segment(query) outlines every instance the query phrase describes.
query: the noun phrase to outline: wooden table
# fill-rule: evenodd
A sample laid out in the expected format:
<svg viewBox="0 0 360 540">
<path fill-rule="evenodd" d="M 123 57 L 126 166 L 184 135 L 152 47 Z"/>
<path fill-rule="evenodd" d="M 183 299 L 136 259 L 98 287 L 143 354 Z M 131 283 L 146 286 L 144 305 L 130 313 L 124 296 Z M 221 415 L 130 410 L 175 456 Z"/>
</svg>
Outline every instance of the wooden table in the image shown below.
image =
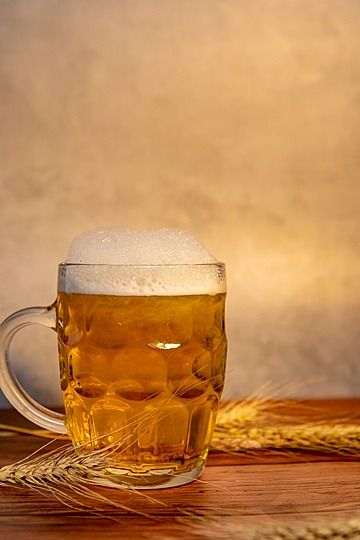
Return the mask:
<svg viewBox="0 0 360 540">
<path fill-rule="evenodd" d="M 313 518 L 348 518 L 360 515 L 360 463 L 359 459 L 308 453 L 296 453 L 289 455 L 269 453 L 263 456 L 240 457 L 212 454 L 201 481 L 177 488 L 146 491 L 163 504 L 154 504 L 141 496 L 108 489 L 101 492 L 138 511 L 144 512 L 150 516 L 146 517 L 127 511 L 104 508 L 101 516 L 70 509 L 51 499 L 46 499 L 31 491 L 5 487 L 0 488 L 0 540 L 45 539 L 94 539 L 121 538 L 128 540 L 147 538 L 167 539 L 178 538 L 220 538 L 209 522 L 208 534 L 194 534 L 186 525 L 177 521 L 185 509 L 200 514 L 205 512 L 209 519 L 222 519 L 225 523 L 236 523 L 245 529 L 257 524 L 278 522 L 282 523 Z M 44 444 L 43 440 L 26 435 L 0 436 L 0 465 L 9 464 L 27 455 Z M 330 415 L 352 413 L 360 410 L 360 400 L 328 400 L 314 402 Z M 0 411 L 0 422 L 26 425 L 26 421 L 13 411 Z"/>
</svg>

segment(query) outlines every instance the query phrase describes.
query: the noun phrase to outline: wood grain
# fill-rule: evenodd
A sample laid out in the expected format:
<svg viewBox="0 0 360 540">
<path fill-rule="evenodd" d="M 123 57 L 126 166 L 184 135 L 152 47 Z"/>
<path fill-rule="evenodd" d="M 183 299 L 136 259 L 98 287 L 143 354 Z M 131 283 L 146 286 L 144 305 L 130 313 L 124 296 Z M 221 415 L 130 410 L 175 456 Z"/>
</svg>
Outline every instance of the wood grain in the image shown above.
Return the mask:
<svg viewBox="0 0 360 540">
<path fill-rule="evenodd" d="M 302 520 L 306 518 L 319 518 L 350 517 L 360 514 L 360 460 L 346 460 L 339 456 L 329 456 L 312 453 L 297 453 L 290 456 L 270 453 L 265 455 L 236 458 L 213 453 L 201 481 L 177 488 L 147 492 L 158 500 L 160 504 L 153 504 L 140 495 L 106 489 L 100 492 L 132 508 L 137 512 L 145 512 L 150 517 L 143 517 L 133 513 L 107 507 L 101 509 L 102 517 L 70 509 L 51 499 L 46 499 L 30 491 L 11 488 L 0 488 L 0 540 L 25 539 L 88 539 L 118 537 L 131 540 L 142 538 L 195 538 L 184 524 L 176 521 L 185 510 L 205 514 L 212 518 L 236 521 L 239 525 L 246 526 L 274 521 Z M 43 445 L 43 441 L 32 436 L 0 436 L 0 464 L 5 465 L 23 457 Z M 359 410 L 360 400 L 333 400 L 325 402 L 310 402 L 322 407 L 323 412 L 329 416 L 345 414 Z M 0 411 L 1 422 L 26 424 L 15 412 Z"/>
</svg>

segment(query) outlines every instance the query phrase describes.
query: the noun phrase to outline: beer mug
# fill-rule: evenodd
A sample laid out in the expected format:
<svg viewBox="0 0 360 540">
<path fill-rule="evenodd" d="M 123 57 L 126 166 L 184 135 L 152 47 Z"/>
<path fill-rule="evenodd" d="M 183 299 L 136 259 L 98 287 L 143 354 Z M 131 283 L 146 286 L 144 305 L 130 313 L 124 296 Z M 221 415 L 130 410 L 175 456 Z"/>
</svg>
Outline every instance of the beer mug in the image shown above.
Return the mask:
<svg viewBox="0 0 360 540">
<path fill-rule="evenodd" d="M 42 427 L 57 433 L 68 433 L 76 450 L 85 453 L 101 449 L 111 452 L 111 473 L 116 479 L 141 488 L 169 487 L 184 484 L 200 476 L 205 464 L 224 381 L 226 354 L 226 339 L 224 325 L 225 265 L 213 259 L 191 234 L 182 231 L 160 230 L 139 232 L 127 231 L 98 231 L 81 235 L 73 242 L 68 260 L 58 267 L 58 292 L 56 301 L 48 307 L 36 307 L 20 310 L 6 319 L 0 327 L 0 379 L 3 392 L 13 406 L 28 419 Z M 52 411 L 36 402 L 20 385 L 10 367 L 9 345 L 18 330 L 32 324 L 42 324 L 56 331 L 58 339 L 60 382 L 64 401 L 65 415 Z"/>
</svg>

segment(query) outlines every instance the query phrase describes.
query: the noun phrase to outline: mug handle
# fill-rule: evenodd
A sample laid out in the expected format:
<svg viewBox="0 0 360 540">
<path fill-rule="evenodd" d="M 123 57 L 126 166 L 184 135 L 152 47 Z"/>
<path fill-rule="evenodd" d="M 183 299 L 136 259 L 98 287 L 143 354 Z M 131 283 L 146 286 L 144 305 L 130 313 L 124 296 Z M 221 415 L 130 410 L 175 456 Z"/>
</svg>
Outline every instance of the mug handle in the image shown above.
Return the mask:
<svg viewBox="0 0 360 540">
<path fill-rule="evenodd" d="M 46 307 L 32 307 L 19 310 L 8 317 L 0 324 L 0 386 L 4 394 L 11 404 L 26 418 L 36 424 L 48 430 L 63 434 L 67 433 L 65 419 L 65 415 L 58 413 L 47 408 L 38 403 L 23 389 L 11 368 L 10 363 L 10 345 L 16 333 L 21 329 L 33 324 L 40 324 L 56 331 L 56 302 L 50 306 Z"/>
</svg>

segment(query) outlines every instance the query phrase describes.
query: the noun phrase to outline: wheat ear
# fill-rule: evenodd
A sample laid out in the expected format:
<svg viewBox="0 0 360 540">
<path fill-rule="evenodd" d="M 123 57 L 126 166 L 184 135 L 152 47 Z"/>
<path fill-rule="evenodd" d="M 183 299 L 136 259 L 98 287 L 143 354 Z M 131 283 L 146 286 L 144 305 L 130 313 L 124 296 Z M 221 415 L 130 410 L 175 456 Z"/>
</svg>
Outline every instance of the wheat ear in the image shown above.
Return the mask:
<svg viewBox="0 0 360 540">
<path fill-rule="evenodd" d="M 309 422 L 289 416 L 277 412 L 279 404 L 265 398 L 260 400 L 256 399 L 244 402 L 233 402 L 220 409 L 211 444 L 212 450 L 236 453 L 257 450 L 273 449 L 278 450 L 309 450 L 348 455 L 360 455 L 360 425 L 349 421 L 349 419 L 336 419 L 323 421 Z M 297 405 L 298 410 L 302 405 Z"/>
</svg>

